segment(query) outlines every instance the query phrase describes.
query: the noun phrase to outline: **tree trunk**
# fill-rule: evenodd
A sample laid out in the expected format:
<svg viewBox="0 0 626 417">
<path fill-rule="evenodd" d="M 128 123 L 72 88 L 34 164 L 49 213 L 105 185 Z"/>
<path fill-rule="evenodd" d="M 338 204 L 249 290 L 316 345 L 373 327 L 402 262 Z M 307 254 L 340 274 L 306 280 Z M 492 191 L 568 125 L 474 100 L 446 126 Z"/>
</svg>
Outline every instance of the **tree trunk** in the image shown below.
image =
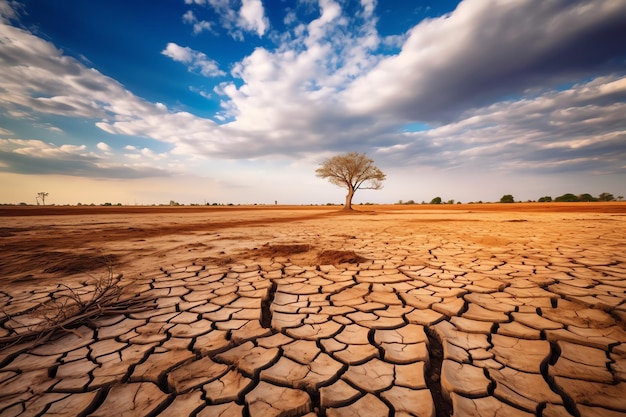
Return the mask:
<svg viewBox="0 0 626 417">
<path fill-rule="evenodd" d="M 352 210 L 352 204 L 351 206 L 353 196 L 354 194 L 354 190 L 351 188 L 348 189 L 348 193 L 346 196 L 346 201 L 343 210 Z"/>
</svg>

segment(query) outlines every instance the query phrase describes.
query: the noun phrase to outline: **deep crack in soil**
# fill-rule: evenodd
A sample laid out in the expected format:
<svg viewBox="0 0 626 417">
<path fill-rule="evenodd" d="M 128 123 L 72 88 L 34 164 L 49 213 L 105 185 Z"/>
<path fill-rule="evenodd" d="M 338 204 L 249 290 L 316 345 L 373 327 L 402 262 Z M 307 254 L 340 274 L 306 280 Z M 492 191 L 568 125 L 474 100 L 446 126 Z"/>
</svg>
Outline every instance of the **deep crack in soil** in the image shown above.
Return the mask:
<svg viewBox="0 0 626 417">
<path fill-rule="evenodd" d="M 433 330 L 428 327 L 424 327 L 428 340 L 428 347 L 429 359 L 425 368 L 425 379 L 432 396 L 436 413 L 436 417 L 450 417 L 452 414 L 452 405 L 450 401 L 446 399 L 442 392 L 441 381 L 441 371 L 443 359 L 443 349 L 442 344 L 438 337 Z"/>
<path fill-rule="evenodd" d="M 277 288 L 277 284 L 273 281 L 272 284 L 268 291 L 266 295 L 261 302 L 261 318 L 260 323 L 262 327 L 267 329 L 271 329 L 272 316 L 271 307 L 274 300 L 275 295 Z"/>
</svg>

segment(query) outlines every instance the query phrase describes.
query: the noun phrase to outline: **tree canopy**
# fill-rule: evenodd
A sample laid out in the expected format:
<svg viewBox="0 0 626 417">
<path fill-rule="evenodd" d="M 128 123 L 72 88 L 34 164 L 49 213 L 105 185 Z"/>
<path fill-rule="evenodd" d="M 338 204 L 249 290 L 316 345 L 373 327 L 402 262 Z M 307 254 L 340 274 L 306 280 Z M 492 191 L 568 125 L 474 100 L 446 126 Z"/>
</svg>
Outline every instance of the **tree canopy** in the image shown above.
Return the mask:
<svg viewBox="0 0 626 417">
<path fill-rule="evenodd" d="M 560 196 L 556 197 L 554 201 L 559 202 L 574 202 L 578 201 L 578 197 L 575 195 L 571 193 L 567 193 Z"/>
<path fill-rule="evenodd" d="M 442 198 L 440 197 L 437 197 L 433 198 L 430 202 L 430 204 L 441 204 L 442 202 Z"/>
<path fill-rule="evenodd" d="M 325 160 L 316 171 L 316 176 L 326 179 L 333 184 L 347 189 L 347 192 L 344 210 L 351 210 L 354 193 L 359 189 L 372 189 L 377 190 L 382 188 L 382 182 L 387 177 L 379 168 L 374 165 L 374 161 L 363 154 L 356 152 L 341 154 Z"/>
<path fill-rule="evenodd" d="M 615 197 L 610 193 L 604 192 L 600 194 L 598 198 L 599 201 L 614 201 L 615 199 Z"/>
</svg>

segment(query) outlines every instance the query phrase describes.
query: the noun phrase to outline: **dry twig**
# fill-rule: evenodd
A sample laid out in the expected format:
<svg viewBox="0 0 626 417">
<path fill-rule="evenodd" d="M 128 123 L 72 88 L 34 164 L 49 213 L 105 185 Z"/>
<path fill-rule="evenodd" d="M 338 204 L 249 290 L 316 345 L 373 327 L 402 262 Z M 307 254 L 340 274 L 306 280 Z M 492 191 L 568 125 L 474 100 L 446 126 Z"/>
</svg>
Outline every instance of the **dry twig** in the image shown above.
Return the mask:
<svg viewBox="0 0 626 417">
<path fill-rule="evenodd" d="M 112 266 L 108 265 L 106 274 L 99 278 L 95 279 L 93 291 L 85 292 L 62 284 L 63 290 L 60 295 L 28 312 L 14 317 L 7 317 L 6 323 L 9 319 L 19 324 L 20 320 L 27 322 L 39 322 L 34 325 L 12 328 L 13 334 L 0 338 L 0 348 L 13 344 L 29 341 L 33 341 L 37 344 L 43 343 L 51 337 L 55 332 L 64 331 L 73 332 L 72 328 L 75 328 L 82 324 L 89 324 L 97 318 L 105 316 L 136 313 L 152 308 L 146 305 L 149 298 L 138 296 L 122 298 L 122 287 L 120 286 L 121 274 L 114 274 Z"/>
</svg>

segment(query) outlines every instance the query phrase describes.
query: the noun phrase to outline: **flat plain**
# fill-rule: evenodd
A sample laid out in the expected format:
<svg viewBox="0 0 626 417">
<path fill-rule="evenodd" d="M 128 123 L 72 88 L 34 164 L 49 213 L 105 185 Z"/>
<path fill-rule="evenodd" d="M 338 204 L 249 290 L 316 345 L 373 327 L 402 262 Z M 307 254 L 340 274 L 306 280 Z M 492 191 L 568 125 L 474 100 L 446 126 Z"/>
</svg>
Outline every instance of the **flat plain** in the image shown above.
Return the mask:
<svg viewBox="0 0 626 417">
<path fill-rule="evenodd" d="M 220 207 L 0 207 L 0 416 L 9 416 L 327 416 L 626 416 L 626 203 L 558 203 L 355 206 L 355 212 L 340 212 L 337 207 L 238 206 Z"/>
</svg>

